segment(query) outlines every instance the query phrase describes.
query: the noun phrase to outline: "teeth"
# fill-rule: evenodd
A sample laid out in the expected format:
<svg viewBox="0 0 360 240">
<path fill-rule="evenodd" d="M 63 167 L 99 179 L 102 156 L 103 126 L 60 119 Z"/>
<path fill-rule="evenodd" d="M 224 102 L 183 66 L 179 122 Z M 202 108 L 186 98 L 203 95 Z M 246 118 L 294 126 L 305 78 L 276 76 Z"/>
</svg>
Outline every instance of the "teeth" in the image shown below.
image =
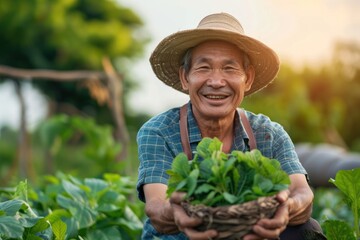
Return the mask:
<svg viewBox="0 0 360 240">
<path fill-rule="evenodd" d="M 211 95 L 207 95 L 207 98 L 214 99 L 223 99 L 226 97 L 224 96 Z"/>
</svg>

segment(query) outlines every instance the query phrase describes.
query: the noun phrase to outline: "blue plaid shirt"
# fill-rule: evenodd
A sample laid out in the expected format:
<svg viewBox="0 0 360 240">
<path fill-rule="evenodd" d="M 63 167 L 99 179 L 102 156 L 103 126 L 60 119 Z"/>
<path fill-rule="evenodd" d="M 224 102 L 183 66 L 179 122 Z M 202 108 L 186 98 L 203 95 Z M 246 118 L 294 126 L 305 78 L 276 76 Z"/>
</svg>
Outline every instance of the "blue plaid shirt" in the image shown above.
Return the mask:
<svg viewBox="0 0 360 240">
<path fill-rule="evenodd" d="M 143 187 L 144 184 L 153 183 L 160 183 L 167 184 L 168 176 L 165 171 L 171 168 L 172 161 L 176 155 L 183 151 L 181 142 L 179 120 L 179 108 L 173 108 L 152 118 L 142 126 L 137 135 L 138 149 L 140 164 L 138 174 L 137 190 L 139 199 L 145 202 Z M 255 136 L 257 147 L 263 155 L 269 158 L 277 159 L 280 163 L 283 170 L 289 174 L 299 173 L 306 174 L 305 170 L 301 164 L 295 151 L 294 146 L 289 136 L 280 124 L 271 121 L 268 117 L 261 114 L 256 114 L 246 111 L 246 113 Z M 189 102 L 187 111 L 188 121 L 189 140 L 192 151 L 195 151 L 196 147 L 202 139 L 201 134 L 191 109 L 191 103 Z M 249 151 L 249 146 L 247 145 L 248 137 L 240 123 L 238 114 L 236 114 L 235 125 L 235 135 L 232 147 L 233 150 Z M 189 239 L 182 233 L 171 235 L 162 235 L 155 230 L 148 219 L 144 223 L 142 239 L 164 239 L 168 240 L 172 239 L 176 240 L 185 239 Z"/>
</svg>

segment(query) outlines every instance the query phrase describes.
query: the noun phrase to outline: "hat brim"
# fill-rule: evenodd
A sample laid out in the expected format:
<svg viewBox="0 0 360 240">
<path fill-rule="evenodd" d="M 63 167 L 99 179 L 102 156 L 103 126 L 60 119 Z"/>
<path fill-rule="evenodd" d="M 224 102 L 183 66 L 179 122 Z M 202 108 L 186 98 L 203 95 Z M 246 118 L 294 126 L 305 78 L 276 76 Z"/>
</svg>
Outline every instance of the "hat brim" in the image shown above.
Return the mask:
<svg viewBox="0 0 360 240">
<path fill-rule="evenodd" d="M 253 83 L 251 89 L 245 92 L 245 96 L 253 93 L 267 86 L 276 76 L 279 70 L 279 59 L 276 53 L 270 48 L 261 42 L 253 38 L 230 31 L 211 29 L 195 29 L 193 30 L 188 30 L 180 31 L 169 36 L 162 40 L 155 49 L 150 58 L 150 62 L 153 70 L 157 77 L 166 84 L 177 90 L 186 93 L 182 88 L 179 76 L 179 70 L 183 56 L 188 49 L 196 46 L 202 42 L 210 40 L 221 40 L 229 42 L 235 45 L 249 56 L 250 61 L 255 70 L 255 78 Z"/>
</svg>

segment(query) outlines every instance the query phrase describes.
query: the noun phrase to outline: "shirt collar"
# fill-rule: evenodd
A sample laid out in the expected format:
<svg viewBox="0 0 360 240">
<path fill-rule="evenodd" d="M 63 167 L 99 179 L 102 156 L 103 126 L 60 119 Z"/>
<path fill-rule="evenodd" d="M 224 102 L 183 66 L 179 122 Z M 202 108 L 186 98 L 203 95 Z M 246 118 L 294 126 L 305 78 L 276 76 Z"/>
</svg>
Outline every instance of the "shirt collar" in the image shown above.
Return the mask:
<svg viewBox="0 0 360 240">
<path fill-rule="evenodd" d="M 233 143 L 232 150 L 238 150 L 245 151 L 249 150 L 245 143 L 246 142 L 248 142 L 248 138 L 249 139 L 247 134 L 240 123 L 240 117 L 238 111 L 236 111 L 235 117 L 234 122 L 235 120 L 235 134 Z M 202 138 L 201 133 L 196 120 L 193 114 L 191 102 L 189 101 L 187 109 L 188 124 L 189 134 L 189 140 L 190 144 L 196 143 L 200 142 Z"/>
</svg>

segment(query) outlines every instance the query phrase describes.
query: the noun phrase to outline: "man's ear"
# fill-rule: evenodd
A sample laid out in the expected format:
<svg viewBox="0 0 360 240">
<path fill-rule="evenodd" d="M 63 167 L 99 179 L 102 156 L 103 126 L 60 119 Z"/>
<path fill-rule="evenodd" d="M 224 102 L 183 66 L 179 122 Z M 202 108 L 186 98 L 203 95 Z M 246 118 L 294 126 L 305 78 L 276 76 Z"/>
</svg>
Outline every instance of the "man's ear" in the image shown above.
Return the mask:
<svg viewBox="0 0 360 240">
<path fill-rule="evenodd" d="M 188 91 L 188 82 L 187 75 L 184 68 L 182 67 L 180 67 L 179 70 L 179 77 L 181 82 L 182 88 L 184 91 Z"/>
<path fill-rule="evenodd" d="M 250 90 L 252 85 L 254 81 L 255 75 L 255 70 L 253 66 L 251 65 L 247 67 L 246 72 L 245 90 L 245 92 L 246 92 Z"/>
</svg>

